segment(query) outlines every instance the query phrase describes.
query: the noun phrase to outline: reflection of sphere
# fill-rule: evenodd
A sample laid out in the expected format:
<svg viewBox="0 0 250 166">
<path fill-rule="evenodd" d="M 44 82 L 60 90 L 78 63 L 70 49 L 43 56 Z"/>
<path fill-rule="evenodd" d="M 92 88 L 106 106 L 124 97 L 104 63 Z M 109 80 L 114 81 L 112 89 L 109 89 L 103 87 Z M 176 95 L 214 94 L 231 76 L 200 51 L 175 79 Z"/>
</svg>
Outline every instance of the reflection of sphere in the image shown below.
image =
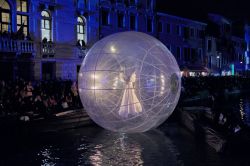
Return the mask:
<svg viewBox="0 0 250 166">
<path fill-rule="evenodd" d="M 79 75 L 79 89 L 81 100 L 90 117 L 98 124 L 105 128 L 113 131 L 126 132 L 143 132 L 158 126 L 168 118 L 173 111 L 178 101 L 180 94 L 180 86 L 181 84 L 180 71 L 175 59 L 168 49 L 158 40 L 146 34 L 139 32 L 124 32 L 111 35 L 97 42 L 89 51 L 81 67 Z"/>
<path fill-rule="evenodd" d="M 79 159 L 82 161 L 87 162 L 86 164 L 93 165 L 146 165 L 180 165 L 180 161 L 178 160 L 179 154 L 178 150 L 173 143 L 171 139 L 164 135 L 165 134 L 158 130 L 153 130 L 143 133 L 133 133 L 129 134 L 117 133 L 112 133 L 105 131 L 98 133 L 92 141 L 91 151 L 90 155 L 84 153 L 84 158 Z"/>
</svg>

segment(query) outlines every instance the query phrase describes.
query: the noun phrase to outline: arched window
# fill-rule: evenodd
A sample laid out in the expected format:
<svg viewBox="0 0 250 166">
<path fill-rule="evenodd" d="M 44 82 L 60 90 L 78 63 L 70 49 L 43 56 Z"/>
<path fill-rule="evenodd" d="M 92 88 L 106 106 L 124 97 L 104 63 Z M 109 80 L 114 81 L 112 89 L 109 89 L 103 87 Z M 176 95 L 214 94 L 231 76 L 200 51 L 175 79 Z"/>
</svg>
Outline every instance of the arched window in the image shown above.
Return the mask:
<svg viewBox="0 0 250 166">
<path fill-rule="evenodd" d="M 6 32 L 11 32 L 11 17 L 10 6 L 8 2 L 4 0 L 1 0 L 0 3 L 0 31 L 3 32 L 8 31 Z"/>
<path fill-rule="evenodd" d="M 16 17 L 17 23 L 17 31 L 21 31 L 27 36 L 29 32 L 29 24 L 28 7 L 28 1 L 26 0 L 16 0 L 16 9 L 17 13 Z"/>
<path fill-rule="evenodd" d="M 77 40 L 81 46 L 85 46 L 87 41 L 87 32 L 86 19 L 84 17 L 80 17 L 80 15 L 77 19 Z"/>
<path fill-rule="evenodd" d="M 16 0 L 17 9 L 16 7 L 17 11 L 22 12 L 27 12 L 28 10 L 28 5 L 27 0 Z"/>
<path fill-rule="evenodd" d="M 42 19 L 41 20 L 41 38 L 44 42 L 45 40 L 48 41 L 52 41 L 52 26 L 51 22 L 52 20 L 51 16 L 49 12 L 44 10 L 44 11 L 41 12 Z"/>
</svg>

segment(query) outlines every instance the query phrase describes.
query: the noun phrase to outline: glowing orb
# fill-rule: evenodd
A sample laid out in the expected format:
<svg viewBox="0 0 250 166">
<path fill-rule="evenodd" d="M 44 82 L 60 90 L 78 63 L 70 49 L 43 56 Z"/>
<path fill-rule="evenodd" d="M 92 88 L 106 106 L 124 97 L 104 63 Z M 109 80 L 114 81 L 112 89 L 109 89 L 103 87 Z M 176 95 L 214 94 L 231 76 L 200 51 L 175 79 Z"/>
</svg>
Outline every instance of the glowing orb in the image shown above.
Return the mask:
<svg viewBox="0 0 250 166">
<path fill-rule="evenodd" d="M 158 126 L 170 116 L 178 102 L 180 94 L 181 78 L 179 67 L 174 57 L 168 49 L 158 40 L 146 34 L 139 32 L 121 32 L 106 37 L 94 44 L 87 54 L 82 64 L 79 74 L 79 91 L 81 100 L 83 105 L 91 119 L 98 124 L 106 129 L 119 132 L 143 132 Z"/>
</svg>

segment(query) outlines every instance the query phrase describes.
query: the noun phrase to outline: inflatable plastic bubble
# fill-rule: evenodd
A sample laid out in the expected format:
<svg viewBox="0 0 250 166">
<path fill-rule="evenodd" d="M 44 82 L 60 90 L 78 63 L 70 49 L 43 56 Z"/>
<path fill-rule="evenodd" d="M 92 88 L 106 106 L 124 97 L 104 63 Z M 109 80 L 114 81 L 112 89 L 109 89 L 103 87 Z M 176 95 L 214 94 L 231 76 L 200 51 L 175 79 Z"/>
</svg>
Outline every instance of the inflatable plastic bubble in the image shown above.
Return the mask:
<svg viewBox="0 0 250 166">
<path fill-rule="evenodd" d="M 178 102 L 180 94 L 181 82 L 181 77 L 178 65 L 174 57 L 171 53 L 160 41 L 149 35 L 139 32 L 121 32 L 106 37 L 96 43 L 88 52 L 82 64 L 79 74 L 78 84 L 80 97 L 83 105 L 88 114 L 94 122 L 106 129 L 119 132 L 143 132 L 158 126 L 170 116 Z"/>
</svg>

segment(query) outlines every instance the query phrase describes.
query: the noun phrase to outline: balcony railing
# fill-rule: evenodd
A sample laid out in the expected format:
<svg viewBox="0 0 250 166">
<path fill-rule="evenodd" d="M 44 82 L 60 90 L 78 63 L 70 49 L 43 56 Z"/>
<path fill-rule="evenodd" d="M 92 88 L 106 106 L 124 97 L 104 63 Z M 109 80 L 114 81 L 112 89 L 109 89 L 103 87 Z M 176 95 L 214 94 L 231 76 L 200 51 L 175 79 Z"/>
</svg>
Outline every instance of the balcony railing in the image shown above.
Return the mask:
<svg viewBox="0 0 250 166">
<path fill-rule="evenodd" d="M 77 49 L 76 56 L 81 59 L 85 57 L 87 52 L 87 51 L 86 47 L 77 47 Z"/>
<path fill-rule="evenodd" d="M 33 53 L 34 51 L 34 43 L 33 41 L 25 40 L 20 40 L 4 39 L 0 39 L 0 52 L 8 52 L 25 53 Z"/>
<path fill-rule="evenodd" d="M 47 42 L 45 43 L 41 43 L 41 53 L 44 58 L 47 57 L 54 57 L 55 53 L 55 44 L 51 42 Z"/>
</svg>

